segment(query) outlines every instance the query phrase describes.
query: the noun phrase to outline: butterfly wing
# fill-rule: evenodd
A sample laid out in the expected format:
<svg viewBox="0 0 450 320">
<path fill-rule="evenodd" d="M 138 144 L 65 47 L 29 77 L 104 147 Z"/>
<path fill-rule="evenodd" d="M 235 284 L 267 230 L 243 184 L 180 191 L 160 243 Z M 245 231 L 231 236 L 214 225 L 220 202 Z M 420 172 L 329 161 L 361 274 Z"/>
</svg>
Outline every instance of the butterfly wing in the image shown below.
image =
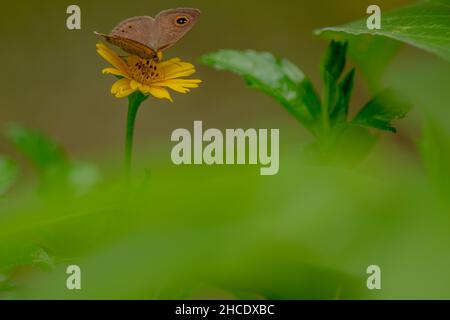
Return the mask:
<svg viewBox="0 0 450 320">
<path fill-rule="evenodd" d="M 172 46 L 184 36 L 196 23 L 201 13 L 200 10 L 191 8 L 180 8 L 176 9 L 171 9 L 160 12 L 154 20 L 156 31 L 148 44 L 157 51 L 162 51 Z"/>
<path fill-rule="evenodd" d="M 154 59 L 156 56 L 156 52 L 150 44 L 155 41 L 151 38 L 155 37 L 156 31 L 154 19 L 152 17 L 142 16 L 137 16 L 124 20 L 115 27 L 109 35 L 99 34 L 105 38 L 110 43 L 119 47 L 123 50 L 129 53 L 134 54 L 146 59 Z"/>
<path fill-rule="evenodd" d="M 144 59 L 149 59 L 153 60 L 157 59 L 157 52 L 152 49 L 148 47 L 141 43 L 131 39 L 125 38 L 118 36 L 101 34 L 99 33 L 95 33 L 105 38 L 105 40 L 114 45 L 117 46 L 126 52 L 136 55 Z"/>
<path fill-rule="evenodd" d="M 137 16 L 125 20 L 120 23 L 115 27 L 113 29 L 110 35 L 124 38 L 129 39 L 142 44 L 147 45 L 151 42 L 152 34 L 156 31 L 154 25 L 155 21 L 152 17 L 144 16 Z M 150 47 L 154 50 L 156 48 Z"/>
<path fill-rule="evenodd" d="M 139 16 L 130 18 L 123 21 L 116 26 L 109 35 L 95 33 L 104 37 L 108 42 L 119 47 L 126 52 L 137 55 L 145 59 L 157 59 L 157 51 L 162 51 L 172 46 L 186 34 L 194 25 L 200 15 L 200 10 L 191 8 L 180 8 L 167 10 L 160 12 L 156 18 L 145 16 Z"/>
</svg>

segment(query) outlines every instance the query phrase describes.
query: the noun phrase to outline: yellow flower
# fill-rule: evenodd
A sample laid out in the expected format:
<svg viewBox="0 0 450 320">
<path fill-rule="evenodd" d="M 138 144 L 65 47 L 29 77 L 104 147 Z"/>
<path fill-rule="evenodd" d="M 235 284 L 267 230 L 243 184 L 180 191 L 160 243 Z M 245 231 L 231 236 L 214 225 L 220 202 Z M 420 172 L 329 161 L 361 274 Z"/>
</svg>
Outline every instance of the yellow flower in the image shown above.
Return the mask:
<svg viewBox="0 0 450 320">
<path fill-rule="evenodd" d="M 102 43 L 98 43 L 96 46 L 98 54 L 111 64 L 114 68 L 110 67 L 102 70 L 103 74 L 111 74 L 122 77 L 112 85 L 111 92 L 118 98 L 126 97 L 134 92 L 138 90 L 147 95 L 150 94 L 156 98 L 172 100 L 171 96 L 167 89 L 169 88 L 176 92 L 185 93 L 189 92 L 191 88 L 197 88 L 201 80 L 195 79 L 187 79 L 183 78 L 191 75 L 195 73 L 195 69 L 193 65 L 182 61 L 178 58 L 173 58 L 166 61 L 162 61 L 146 60 L 134 55 L 130 55 L 124 59 L 118 56 L 117 54 Z M 158 56 L 162 57 L 161 52 Z"/>
</svg>

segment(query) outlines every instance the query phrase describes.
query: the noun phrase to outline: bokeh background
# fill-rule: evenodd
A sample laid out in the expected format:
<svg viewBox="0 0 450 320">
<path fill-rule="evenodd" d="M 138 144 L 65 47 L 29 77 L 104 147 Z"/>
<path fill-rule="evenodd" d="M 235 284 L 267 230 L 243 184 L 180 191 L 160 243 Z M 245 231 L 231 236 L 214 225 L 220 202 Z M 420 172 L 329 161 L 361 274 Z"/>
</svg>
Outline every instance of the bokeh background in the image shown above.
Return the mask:
<svg viewBox="0 0 450 320">
<path fill-rule="evenodd" d="M 9 266 L 2 279 L 11 279 L 11 288 L 0 294 L 7 298 L 316 298 L 450 298 L 450 213 L 448 199 L 448 164 L 444 161 L 430 169 L 420 151 L 424 123 L 431 121 L 439 134 L 440 149 L 429 156 L 434 159 L 448 156 L 450 69 L 448 63 L 432 55 L 407 46 L 402 47 L 384 74 L 383 83 L 401 91 L 413 102 L 414 110 L 397 124 L 398 134 L 383 133 L 371 154 L 358 168 L 337 168 L 303 163 L 300 149 L 313 139 L 278 103 L 260 92 L 249 90 L 238 76 L 210 69 L 197 62 L 200 55 L 221 49 L 251 49 L 269 51 L 298 65 L 320 90 L 319 62 L 328 42 L 313 35 L 313 29 L 342 24 L 365 16 L 370 0 L 310 1 L 207 1 L 101 1 L 76 1 L 82 11 L 82 30 L 66 30 L 67 1 L 20 1 L 3 4 L 0 16 L 2 76 L 0 80 L 0 126 L 12 122 L 42 131 L 59 142 L 71 158 L 94 163 L 106 179 L 114 180 L 122 165 L 127 101 L 114 98 L 109 91 L 114 78 L 100 73 L 106 63 L 95 52 L 96 38 L 92 31 L 107 32 L 121 20 L 134 15 L 154 15 L 161 10 L 181 6 L 198 7 L 203 14 L 198 24 L 188 35 L 166 53 L 166 57 L 180 57 L 197 65 L 196 77 L 203 80 L 201 87 L 186 95 L 174 94 L 174 103 L 149 99 L 139 111 L 136 128 L 134 173 L 147 181 L 133 194 L 131 204 L 115 203 L 126 196 L 114 183 L 106 184 L 87 197 L 68 200 L 59 195 L 44 203 L 30 195 L 29 188 L 37 183 L 31 168 L 1 135 L 0 153 L 13 156 L 24 168 L 11 192 L 12 203 L 2 203 L 2 266 Z M 172 130 L 192 127 L 194 120 L 202 120 L 205 128 L 281 128 L 280 174 L 272 177 L 260 177 L 258 167 L 175 167 L 170 160 Z M 79 264 L 83 271 L 83 290 L 76 292 L 65 290 L 65 268 L 69 262 Z M 382 291 L 369 291 L 366 287 L 366 268 L 373 263 L 382 267 Z M 367 101 L 372 94 L 358 72 L 351 114 Z M 405 0 L 378 1 L 384 12 L 411 2 Z"/>
</svg>

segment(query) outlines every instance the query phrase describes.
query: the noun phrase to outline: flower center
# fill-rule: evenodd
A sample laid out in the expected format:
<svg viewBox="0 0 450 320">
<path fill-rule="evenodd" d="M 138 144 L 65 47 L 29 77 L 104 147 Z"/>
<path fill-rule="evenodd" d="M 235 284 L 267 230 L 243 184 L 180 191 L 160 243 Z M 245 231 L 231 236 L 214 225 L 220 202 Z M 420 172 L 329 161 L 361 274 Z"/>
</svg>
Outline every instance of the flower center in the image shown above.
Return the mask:
<svg viewBox="0 0 450 320">
<path fill-rule="evenodd" d="M 132 78 L 142 84 L 149 85 L 153 82 L 163 79 L 163 76 L 157 61 L 139 58 L 135 63 L 130 66 L 130 71 Z"/>
</svg>

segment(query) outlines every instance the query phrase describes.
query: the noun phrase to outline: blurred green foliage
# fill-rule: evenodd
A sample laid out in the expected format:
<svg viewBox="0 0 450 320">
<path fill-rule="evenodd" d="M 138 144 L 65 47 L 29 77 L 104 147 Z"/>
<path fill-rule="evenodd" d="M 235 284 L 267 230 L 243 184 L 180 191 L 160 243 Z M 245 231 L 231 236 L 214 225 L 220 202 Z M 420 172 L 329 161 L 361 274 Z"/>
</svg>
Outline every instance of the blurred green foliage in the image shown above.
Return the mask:
<svg viewBox="0 0 450 320">
<path fill-rule="evenodd" d="M 75 162 L 70 161 L 62 146 L 50 138 L 45 136 L 42 132 L 25 128 L 17 124 L 10 124 L 6 129 L 7 136 L 12 145 L 29 161 L 39 176 L 40 187 L 43 189 L 56 189 L 60 192 L 64 190 L 71 192 L 78 193 L 86 191 L 99 180 L 99 173 L 96 167 L 91 164 Z M 10 169 L 11 174 L 14 172 Z"/>
<path fill-rule="evenodd" d="M 6 157 L 2 156 L 0 156 L 0 196 L 4 194 L 14 181 L 16 177 L 18 172 L 18 168 L 16 164 L 10 159 Z"/>
<path fill-rule="evenodd" d="M 294 148 L 282 150 L 283 166 L 280 174 L 269 179 L 257 175 L 255 168 L 193 166 L 176 169 L 162 165 L 155 165 L 150 183 L 143 184 L 137 181 L 131 194 L 124 191 L 121 181 L 105 181 L 81 197 L 53 196 L 45 201 L 21 196 L 21 203 L 2 211 L 0 215 L 0 268 L 14 289 L 3 294 L 7 298 L 187 298 L 219 288 L 229 297 L 253 294 L 263 298 L 411 298 L 441 298 L 450 296 L 450 288 L 443 286 L 449 279 L 450 258 L 446 247 L 450 239 L 449 204 L 415 166 L 393 161 L 381 155 L 364 169 L 352 170 L 316 166 L 302 162 Z M 383 272 L 383 291 L 369 292 L 365 287 L 365 268 L 371 264 L 381 265 Z M 81 265 L 83 291 L 70 291 L 65 288 L 65 268 L 70 264 Z"/>
<path fill-rule="evenodd" d="M 423 131 L 423 135 L 419 145 L 424 160 L 424 164 L 430 176 L 437 185 L 439 190 L 450 190 L 450 147 L 449 149 L 450 143 L 449 136 L 433 121 L 429 120 L 424 126 Z"/>
<path fill-rule="evenodd" d="M 134 172 L 143 172 L 151 162 L 151 175 L 136 175 L 130 190 L 124 187 L 120 170 L 104 161 L 100 171 L 91 163 L 80 164 L 68 157 L 62 146 L 42 133 L 15 125 L 8 135 L 11 143 L 35 167 L 40 188 L 19 180 L 13 189 L 9 188 L 18 176 L 16 161 L 5 157 L 0 158 L 0 241 L 0 299 L 94 298 L 163 299 L 205 297 L 209 298 L 338 299 L 356 298 L 413 299 L 450 298 L 450 256 L 447 251 L 450 240 L 450 160 L 449 100 L 450 67 L 446 62 L 420 56 L 395 62 L 392 66 L 384 66 L 386 84 L 400 92 L 413 102 L 415 110 L 408 118 L 410 126 L 399 125 L 398 135 L 384 137 L 360 166 L 350 168 L 306 160 L 299 141 L 281 140 L 281 170 L 277 176 L 260 177 L 255 166 L 172 166 L 165 148 L 153 145 L 135 157 L 140 160 Z M 309 90 L 308 79 L 292 63 L 254 52 L 227 52 L 241 68 L 232 71 L 240 73 L 255 86 L 276 98 L 306 127 L 322 123 L 321 114 L 303 105 L 314 106 L 315 96 L 295 100 L 298 90 Z M 327 54 L 323 60 L 321 75 L 325 79 L 330 123 L 333 127 L 352 112 L 347 108 L 354 77 L 352 70 L 342 72 L 342 54 Z M 351 120 L 369 126 L 392 130 L 390 121 L 405 111 L 387 105 L 383 94 L 373 99 Z M 335 148 L 352 159 L 368 153 L 366 136 L 360 132 L 361 125 L 349 125 L 338 142 L 332 141 Z M 380 265 L 382 272 L 382 291 L 369 291 L 366 287 L 366 267 L 372 264 Z M 66 290 L 66 266 L 78 264 L 82 271 L 82 291 Z M 390 51 L 378 60 L 376 55 L 366 55 L 369 72 L 379 72 L 378 62 L 390 60 L 393 49 L 380 42 L 377 47 Z M 269 70 L 270 74 L 258 82 L 262 70 Z M 252 107 L 236 101 L 240 109 Z M 423 126 L 423 133 L 413 130 Z M 270 16 L 273 10 L 264 10 Z M 337 44 L 336 51 L 344 49 Z"/>
</svg>

